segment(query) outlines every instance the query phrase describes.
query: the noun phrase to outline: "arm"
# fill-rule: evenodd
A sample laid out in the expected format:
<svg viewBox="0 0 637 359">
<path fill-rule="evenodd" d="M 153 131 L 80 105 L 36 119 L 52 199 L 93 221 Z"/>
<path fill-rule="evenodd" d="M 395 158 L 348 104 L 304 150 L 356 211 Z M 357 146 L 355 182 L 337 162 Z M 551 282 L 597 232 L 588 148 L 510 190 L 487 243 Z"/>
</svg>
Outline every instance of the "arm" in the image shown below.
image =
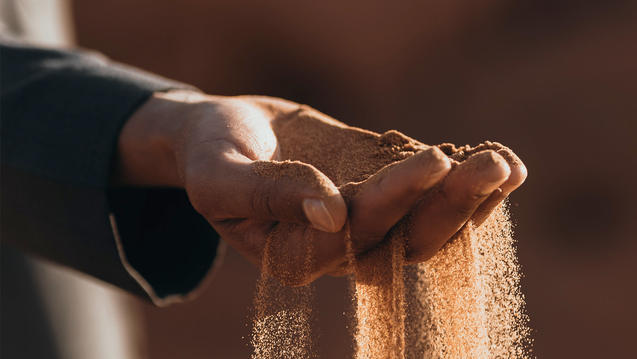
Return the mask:
<svg viewBox="0 0 637 359">
<path fill-rule="evenodd" d="M 490 143 L 467 152 L 465 157 L 452 165 L 449 158 L 435 146 L 425 145 L 392 131 L 382 135 L 343 124 L 309 107 L 280 99 L 255 96 L 226 97 L 181 91 L 154 95 L 125 125 L 119 140 L 118 180 L 139 184 L 169 184 L 185 188 L 191 202 L 227 243 L 260 268 L 270 238 L 270 259 L 277 265 L 274 275 L 291 285 L 305 284 L 325 274 L 341 274 L 347 256 L 345 242 L 349 230 L 354 254 L 361 255 L 382 245 L 391 233 L 392 228 L 404 219 L 412 221 L 408 241 L 407 260 L 413 262 L 426 261 L 469 220 L 479 225 L 503 199 L 523 182 L 526 176 L 526 168 L 513 152 L 500 144 Z M 404 151 L 393 146 L 387 147 L 383 143 L 406 143 Z M 308 254 L 312 256 L 312 268 L 306 268 Z"/>
<path fill-rule="evenodd" d="M 218 236 L 192 208 L 182 190 L 171 188 L 115 188 L 109 184 L 120 131 L 128 119 L 152 94 L 171 89 L 190 87 L 125 66 L 113 63 L 99 55 L 84 52 L 36 48 L 4 39 L 0 43 L 2 163 L 0 184 L 2 188 L 0 208 L 2 239 L 28 252 L 76 269 L 134 293 L 144 295 L 148 293 L 157 302 L 190 292 L 197 286 L 213 264 L 217 249 Z M 185 235 L 183 228 L 190 228 Z"/>
<path fill-rule="evenodd" d="M 112 182 L 131 186 L 167 186 L 185 189 L 173 205 L 145 196 L 140 205 L 131 205 L 134 195 L 111 195 L 110 200 L 121 234 L 119 243 L 131 273 L 160 305 L 194 289 L 206 273 L 215 255 L 216 241 L 211 226 L 232 246 L 256 265 L 261 264 L 268 239 L 276 235 L 277 248 L 272 254 L 274 261 L 282 264 L 279 273 L 294 273 L 294 277 L 280 278 L 292 285 L 304 284 L 328 273 L 341 273 L 346 259 L 345 237 L 351 237 L 354 254 L 361 255 L 382 245 L 393 227 L 404 218 L 416 219 L 409 235 L 407 255 L 410 261 L 424 261 L 430 257 L 469 220 L 479 223 L 500 201 L 524 181 L 527 169 L 509 149 L 486 149 L 453 166 L 445 154 L 436 147 L 413 142 L 411 155 L 381 163 L 377 160 L 380 153 L 388 154 L 381 140 L 397 137 L 389 131 L 386 136 L 350 127 L 306 106 L 283 100 L 265 97 L 227 97 L 206 95 L 192 90 L 153 93 L 132 116 L 117 120 L 122 131 L 99 132 L 99 140 L 109 142 L 104 158 L 115 157 Z M 124 287 L 124 279 L 116 273 L 114 246 L 106 240 L 99 240 L 99 245 L 76 236 L 76 242 L 60 247 L 60 261 Z M 42 226 L 29 225 L 38 197 L 22 201 L 18 195 L 5 207 L 19 219 L 24 231 L 36 227 L 39 235 L 20 243 L 30 245 L 33 252 L 49 254 L 42 244 Z M 371 153 L 364 153 L 375 167 L 343 178 L 330 168 L 334 165 L 347 172 L 362 170 L 360 166 L 351 162 L 350 152 L 366 141 L 372 144 Z M 64 168 L 74 155 L 86 161 L 84 148 L 92 148 L 93 142 L 55 154 L 56 146 L 51 149 L 57 168 Z M 98 267 L 112 270 L 111 277 L 99 274 L 92 262 L 74 266 L 73 254 L 89 254 L 104 263 Z M 103 175 L 91 188 L 104 192 L 111 160 L 100 161 Z M 313 248 L 312 269 L 302 267 L 306 261 L 278 261 L 279 258 L 303 259 L 309 248 Z M 102 219 L 106 201 L 103 197 L 100 214 L 89 211 L 91 204 L 78 199 L 78 208 Z M 65 137 L 52 137 L 62 149 L 78 140 L 63 131 Z M 55 121 L 47 120 L 43 141 L 59 130 Z M 50 148 L 35 142 L 23 148 L 38 155 Z M 72 176 L 60 180 L 73 183 L 73 177 L 84 178 L 86 173 L 69 171 Z M 65 228 L 76 232 L 72 216 L 66 216 Z M 23 131 L 8 131 L 7 139 L 18 138 Z M 26 121 L 37 125 L 40 117 L 34 116 Z M 49 249 L 66 242 L 49 241 Z M 14 210 L 21 202 L 27 206 L 25 211 Z M 44 172 L 44 176 L 59 175 L 60 171 Z M 67 195 L 72 196 L 77 187 L 69 187 Z M 8 157 L 9 166 L 21 163 Z M 43 174 L 37 161 L 34 172 Z M 189 236 L 173 235 L 181 229 Z M 18 179 L 11 188 L 21 186 Z M 93 123 L 87 132 L 96 131 Z M 81 129 L 85 124 L 72 122 Z M 109 82 L 113 76 L 109 74 L 104 81 Z M 21 153 L 13 146 L 13 155 Z M 193 207 L 201 216 L 193 216 Z M 184 217 L 169 210 L 176 209 Z M 6 227 L 18 228 L 12 223 Z"/>
</svg>

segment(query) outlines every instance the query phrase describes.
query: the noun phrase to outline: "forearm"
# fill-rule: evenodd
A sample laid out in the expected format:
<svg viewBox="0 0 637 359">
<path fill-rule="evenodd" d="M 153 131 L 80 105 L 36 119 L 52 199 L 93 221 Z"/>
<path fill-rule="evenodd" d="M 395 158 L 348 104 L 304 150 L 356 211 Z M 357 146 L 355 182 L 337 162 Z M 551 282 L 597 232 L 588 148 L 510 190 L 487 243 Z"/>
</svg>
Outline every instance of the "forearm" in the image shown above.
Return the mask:
<svg viewBox="0 0 637 359">
<path fill-rule="evenodd" d="M 129 276 L 119 256 L 128 256 L 129 262 L 147 281 L 146 289 L 151 288 L 161 297 L 188 293 L 196 286 L 213 263 L 217 242 L 217 235 L 192 208 L 184 193 L 170 193 L 145 189 L 133 190 L 115 190 L 110 188 L 113 168 L 122 127 L 137 122 L 128 122 L 132 113 L 152 95 L 166 90 L 191 87 L 123 65 L 110 62 L 101 56 L 85 52 L 39 48 L 0 39 L 1 117 L 1 184 L 2 241 L 9 242 L 29 253 L 38 255 L 102 279 L 127 290 L 139 293 L 143 292 L 139 284 Z M 159 129 L 147 133 L 153 148 L 166 148 L 159 135 Z M 151 209 L 165 206 L 171 215 L 160 219 Z M 156 165 L 170 162 L 159 157 L 138 156 Z M 160 185 L 178 185 L 174 177 L 162 175 Z M 119 244 L 111 227 L 116 221 L 119 226 Z M 183 236 L 183 228 L 189 229 L 187 238 Z"/>
<path fill-rule="evenodd" d="M 182 179 L 178 172 L 176 162 L 176 150 L 180 135 L 183 131 L 192 112 L 197 109 L 192 107 L 202 100 L 203 95 L 192 91 L 179 91 L 161 92 L 154 94 L 131 116 L 123 127 L 118 139 L 116 156 L 114 160 L 114 169 L 111 180 L 114 185 L 183 187 Z"/>
<path fill-rule="evenodd" d="M 187 86 L 122 65 L 109 62 L 105 58 L 89 53 L 30 47 L 26 45 L 0 41 L 2 59 L 0 63 L 2 83 L 2 121 L 3 163 L 20 168 L 29 172 L 62 182 L 102 187 L 108 185 L 112 159 L 119 131 L 133 111 L 155 92 Z"/>
</svg>

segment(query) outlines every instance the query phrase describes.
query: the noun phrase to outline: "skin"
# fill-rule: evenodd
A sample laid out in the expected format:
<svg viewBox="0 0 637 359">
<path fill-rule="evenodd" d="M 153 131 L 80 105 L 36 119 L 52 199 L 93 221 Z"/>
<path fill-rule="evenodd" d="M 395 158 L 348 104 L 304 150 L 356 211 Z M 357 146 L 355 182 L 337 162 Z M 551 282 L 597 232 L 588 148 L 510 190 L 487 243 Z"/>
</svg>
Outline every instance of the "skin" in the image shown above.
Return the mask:
<svg viewBox="0 0 637 359">
<path fill-rule="evenodd" d="M 306 284 L 325 274 L 342 274 L 346 255 L 344 224 L 348 223 L 356 254 L 362 254 L 377 247 L 396 223 L 409 214 L 415 224 L 408 240 L 407 261 L 420 262 L 431 257 L 470 220 L 480 224 L 501 201 L 524 182 L 527 172 L 523 163 L 508 149 L 477 153 L 453 168 L 447 156 L 435 147 L 384 168 L 360 184 L 360 190 L 346 203 L 338 189 L 326 176 L 311 166 L 300 162 L 287 165 L 308 173 L 312 181 L 291 176 L 276 177 L 260 175 L 255 169 L 261 161 L 280 160 L 277 148 L 277 138 L 270 124 L 283 116 L 289 116 L 300 107 L 295 103 L 270 97 L 230 97 L 212 96 L 192 91 L 173 91 L 154 95 L 126 121 L 119 138 L 116 169 L 113 180 L 116 184 L 139 186 L 166 186 L 184 188 L 193 206 L 227 242 L 254 264 L 260 265 L 266 239 L 275 227 L 291 228 L 287 239 L 292 245 L 286 246 L 287 257 L 303 257 L 303 244 L 309 238 L 314 241 L 313 269 L 307 275 L 286 282 L 291 285 Z M 302 261 L 292 262 L 286 272 L 305 272 Z M 276 173 L 281 162 L 268 163 Z M 311 114 L 325 118 L 324 114 L 308 108 Z M 433 187 L 440 188 L 421 200 Z"/>
</svg>

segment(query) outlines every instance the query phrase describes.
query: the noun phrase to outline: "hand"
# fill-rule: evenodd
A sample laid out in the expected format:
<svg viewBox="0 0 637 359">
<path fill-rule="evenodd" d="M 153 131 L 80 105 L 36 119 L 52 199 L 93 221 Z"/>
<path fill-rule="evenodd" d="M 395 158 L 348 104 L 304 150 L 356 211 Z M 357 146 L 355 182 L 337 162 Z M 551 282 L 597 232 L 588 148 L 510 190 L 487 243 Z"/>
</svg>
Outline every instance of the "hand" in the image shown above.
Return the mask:
<svg viewBox="0 0 637 359">
<path fill-rule="evenodd" d="M 131 117 L 123 129 L 119 139 L 117 181 L 133 185 L 172 186 L 185 188 L 195 209 L 204 216 L 226 241 L 256 265 L 260 265 L 268 236 L 285 231 L 271 256 L 280 269 L 274 273 L 290 285 L 304 284 L 336 269 L 344 263 L 346 255 L 344 224 L 348 221 L 355 252 L 363 253 L 379 245 L 394 225 L 409 213 L 415 225 L 409 239 L 407 255 L 410 261 L 422 261 L 430 257 L 470 219 L 483 220 L 499 202 L 524 181 L 526 169 L 513 153 L 506 149 L 478 153 L 455 167 L 447 156 L 436 147 L 421 145 L 418 153 L 385 167 L 379 166 L 373 175 L 348 184 L 343 181 L 357 177 L 340 178 L 329 170 L 336 158 L 344 158 L 357 142 L 377 138 L 376 134 L 356 131 L 310 108 L 282 100 L 264 97 L 219 97 L 184 91 L 156 94 Z M 312 147 L 312 132 L 320 127 L 335 133 L 328 149 Z M 307 272 L 305 259 L 308 248 L 312 248 L 311 269 Z M 293 150 L 299 142 L 306 144 L 303 150 Z M 296 131 L 284 130 L 292 124 Z M 278 162 L 287 158 L 298 161 Z M 435 185 L 439 190 L 430 192 Z M 350 194 L 345 190 L 355 188 Z"/>
</svg>

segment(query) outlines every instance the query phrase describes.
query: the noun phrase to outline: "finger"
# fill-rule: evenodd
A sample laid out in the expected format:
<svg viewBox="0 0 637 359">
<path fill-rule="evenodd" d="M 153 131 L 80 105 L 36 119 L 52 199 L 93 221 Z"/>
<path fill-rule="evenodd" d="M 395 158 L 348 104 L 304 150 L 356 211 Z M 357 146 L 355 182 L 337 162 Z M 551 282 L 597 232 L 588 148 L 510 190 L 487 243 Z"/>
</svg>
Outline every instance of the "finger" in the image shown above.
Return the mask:
<svg viewBox="0 0 637 359">
<path fill-rule="evenodd" d="M 408 213 L 428 189 L 432 187 L 442 179 L 451 170 L 451 163 L 447 156 L 436 147 L 431 147 L 426 150 L 418 153 L 404 160 L 385 167 L 361 184 L 359 190 L 350 203 L 350 222 L 356 251 L 362 251 L 370 248 L 383 238 L 390 228 Z"/>
<path fill-rule="evenodd" d="M 506 147 L 496 152 L 506 160 L 511 170 L 511 173 L 508 179 L 500 186 L 499 190 L 494 191 L 476 210 L 472 218 L 473 221 L 477 226 L 483 223 L 497 206 L 501 202 L 512 192 L 520 186 L 521 186 L 527 177 L 527 169 L 523 163 L 515 153 Z"/>
<path fill-rule="evenodd" d="M 452 167 L 448 159 L 438 148 L 431 148 L 400 162 L 385 168 L 361 184 L 358 193 L 351 202 L 351 223 L 358 223 L 362 229 L 356 238 L 365 238 L 367 245 L 357 245 L 354 252 L 359 253 L 383 239 L 388 230 L 406 214 L 417 202 L 425 192 L 441 180 Z M 301 285 L 309 282 L 326 273 L 345 274 L 349 269 L 345 266 L 347 251 L 345 238 L 349 232 L 345 229 L 337 233 L 328 233 L 288 223 L 280 223 L 273 227 L 253 227 L 248 236 L 244 227 L 234 227 L 232 233 L 227 233 L 228 226 L 220 223 L 218 230 L 229 241 L 245 256 L 257 261 L 261 261 L 262 248 L 257 248 L 268 236 L 275 235 L 276 239 L 271 242 L 270 255 L 274 258 L 288 258 L 270 264 L 269 272 L 288 285 Z M 306 260 L 310 247 L 312 259 L 308 269 Z M 259 236 L 253 236 L 257 232 L 261 232 Z"/>
<path fill-rule="evenodd" d="M 426 260 L 435 254 L 449 238 L 453 236 L 471 217 L 481 203 L 507 180 L 511 171 L 506 161 L 493 151 L 487 150 L 473 155 L 453 169 L 444 181 L 440 190 L 433 193 L 422 201 L 414 211 L 411 218 L 413 225 L 412 231 L 409 236 L 407 252 L 407 260 L 414 262 Z"/>
<path fill-rule="evenodd" d="M 341 229 L 347 217 L 347 208 L 339 191 L 332 181 L 314 167 L 297 161 L 251 161 L 238 153 L 229 151 L 213 164 L 213 173 L 208 186 L 197 186 L 206 188 L 203 195 L 207 202 L 202 205 L 200 200 L 197 209 L 210 220 L 217 221 L 235 218 L 247 218 L 259 220 L 270 220 L 299 223 L 312 226 L 323 231 L 335 232 Z"/>
</svg>

